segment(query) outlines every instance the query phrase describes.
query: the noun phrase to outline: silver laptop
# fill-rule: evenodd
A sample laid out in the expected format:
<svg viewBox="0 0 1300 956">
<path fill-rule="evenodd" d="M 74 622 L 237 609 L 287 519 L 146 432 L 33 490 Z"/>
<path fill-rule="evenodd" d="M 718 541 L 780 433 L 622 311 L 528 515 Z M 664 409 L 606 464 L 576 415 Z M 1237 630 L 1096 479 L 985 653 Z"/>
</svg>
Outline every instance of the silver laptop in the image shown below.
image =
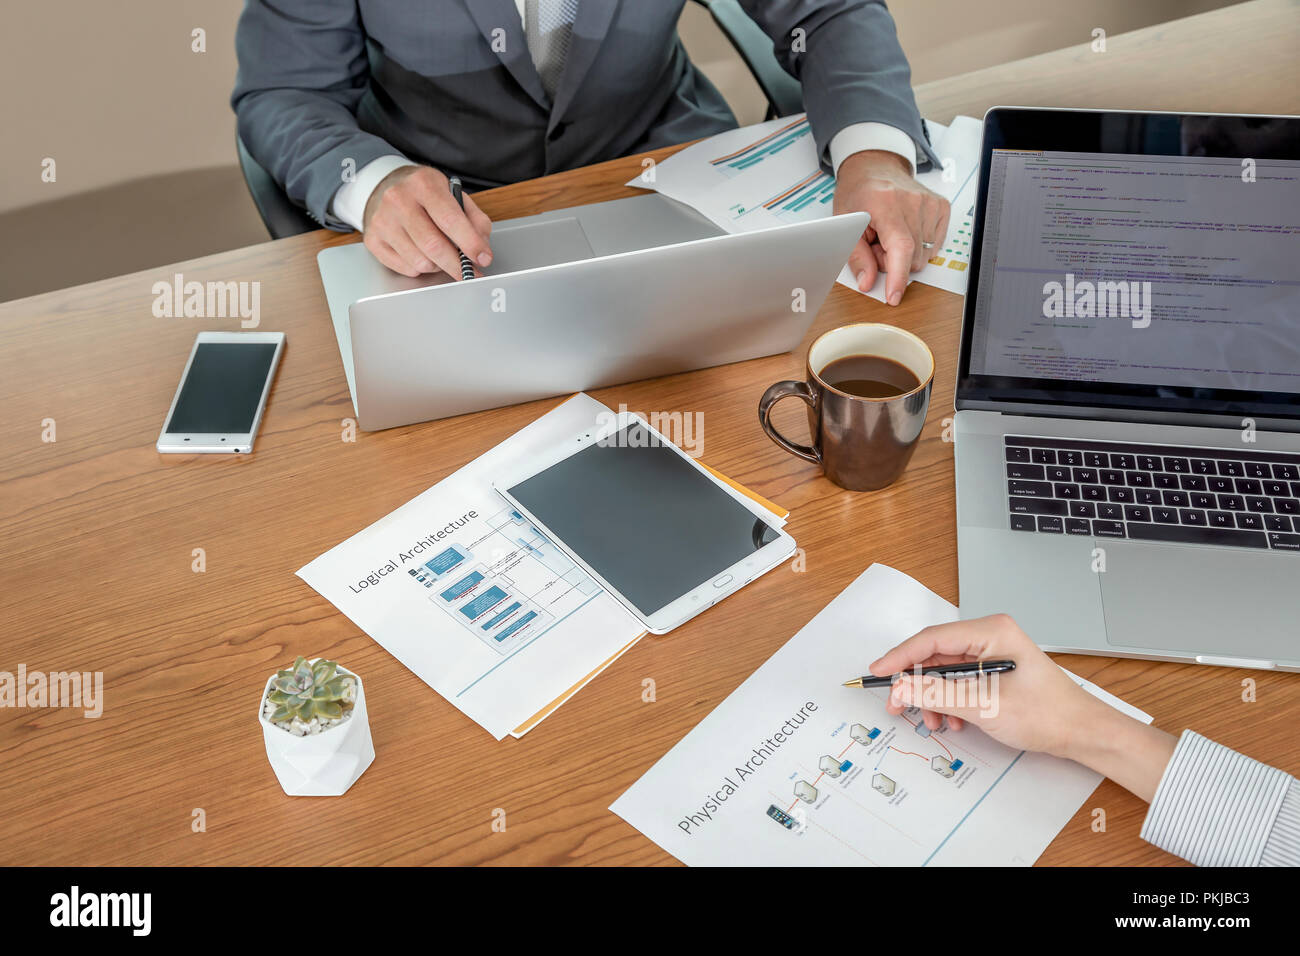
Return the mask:
<svg viewBox="0 0 1300 956">
<path fill-rule="evenodd" d="M 998 109 L 987 115 L 956 394 L 956 479 L 961 615 L 966 618 L 1008 611 L 1040 645 L 1051 650 L 1300 671 L 1300 211 L 1300 118 Z"/>
<path fill-rule="evenodd" d="M 317 258 L 360 428 L 375 430 L 788 351 L 800 343 L 868 219 L 862 212 L 731 236 L 683 204 L 655 194 L 567 209 L 495 223 L 491 240 L 495 260 L 484 277 L 457 283 L 444 276 L 409 279 L 386 270 L 360 243 L 326 249 Z"/>
</svg>

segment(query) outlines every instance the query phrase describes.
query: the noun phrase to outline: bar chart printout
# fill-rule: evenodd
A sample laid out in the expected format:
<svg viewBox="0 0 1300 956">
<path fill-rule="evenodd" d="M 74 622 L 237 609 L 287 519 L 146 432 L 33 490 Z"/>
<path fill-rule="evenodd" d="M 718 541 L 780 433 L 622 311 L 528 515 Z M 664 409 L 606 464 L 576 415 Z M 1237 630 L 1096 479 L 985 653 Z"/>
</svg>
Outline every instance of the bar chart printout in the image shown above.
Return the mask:
<svg viewBox="0 0 1300 956">
<path fill-rule="evenodd" d="M 808 119 L 801 114 L 724 132 L 689 147 L 646 170 L 627 185 L 652 189 L 698 210 L 721 228 L 732 233 L 747 232 L 833 216 L 836 181 L 821 161 Z M 919 172 L 916 180 L 951 203 L 952 212 L 946 236 L 936 237 L 935 253 L 921 269 L 908 278 L 961 294 L 967 286 L 973 210 L 982 126 L 980 120 L 958 116 L 949 127 L 926 121 L 933 150 L 944 162 Z M 846 267 L 838 278 L 840 283 L 856 290 L 857 280 Z M 884 300 L 883 278 L 866 294 Z"/>
<path fill-rule="evenodd" d="M 710 164 L 723 175 L 732 176 L 772 158 L 811 134 L 811 129 L 806 117 L 802 117 L 784 124 L 737 149 L 710 160 Z"/>
</svg>

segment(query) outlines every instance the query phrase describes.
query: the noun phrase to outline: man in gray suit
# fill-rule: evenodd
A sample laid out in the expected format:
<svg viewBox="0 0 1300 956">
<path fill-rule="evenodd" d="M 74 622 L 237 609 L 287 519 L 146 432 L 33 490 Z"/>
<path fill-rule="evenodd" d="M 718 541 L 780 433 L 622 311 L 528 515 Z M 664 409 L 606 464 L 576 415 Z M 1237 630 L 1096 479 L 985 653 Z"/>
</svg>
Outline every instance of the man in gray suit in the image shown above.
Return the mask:
<svg viewBox="0 0 1300 956">
<path fill-rule="evenodd" d="M 719 91 L 691 64 L 675 30 L 685 0 L 247 0 L 236 35 L 239 71 L 232 100 L 245 146 L 296 202 L 329 229 L 360 229 L 371 252 L 391 269 L 411 276 L 439 270 L 458 276 L 459 249 L 483 266 L 491 262 L 490 222 L 469 198 L 463 214 L 449 194 L 447 176 L 458 175 L 471 187 L 487 188 L 702 137 L 737 126 Z M 834 210 L 870 212 L 871 224 L 848 261 L 864 290 L 885 270 L 887 300 L 898 304 L 909 272 L 920 268 L 947 232 L 948 203 L 914 180 L 916 166 L 934 162 L 910 88 L 910 70 L 882 0 L 740 0 L 747 12 L 773 39 L 778 60 L 802 85 L 804 103 L 823 165 L 837 175 Z"/>
</svg>

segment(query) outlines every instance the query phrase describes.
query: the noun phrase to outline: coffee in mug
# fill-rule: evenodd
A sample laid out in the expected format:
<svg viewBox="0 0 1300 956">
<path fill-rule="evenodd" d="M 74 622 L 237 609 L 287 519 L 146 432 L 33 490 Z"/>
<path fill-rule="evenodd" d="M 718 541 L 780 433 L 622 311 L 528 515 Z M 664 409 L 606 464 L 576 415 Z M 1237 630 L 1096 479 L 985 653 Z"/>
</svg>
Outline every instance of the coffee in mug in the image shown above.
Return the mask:
<svg viewBox="0 0 1300 956">
<path fill-rule="evenodd" d="M 819 374 L 821 379 L 830 386 L 854 396 L 864 398 L 889 398 L 916 389 L 921 383 L 907 367 L 891 359 L 873 355 L 857 354 L 834 359 Z"/>
<path fill-rule="evenodd" d="M 776 444 L 793 454 L 820 465 L 830 480 L 849 490 L 875 490 L 889 485 L 900 475 L 910 459 L 925 422 L 935 365 L 931 351 L 917 335 L 895 327 L 876 323 L 860 323 L 834 329 L 817 338 L 809 350 L 806 381 L 780 381 L 766 390 L 758 406 L 763 429 Z M 770 421 L 772 409 L 781 399 L 795 396 L 806 403 L 812 444 L 804 445 L 785 438 Z"/>
</svg>

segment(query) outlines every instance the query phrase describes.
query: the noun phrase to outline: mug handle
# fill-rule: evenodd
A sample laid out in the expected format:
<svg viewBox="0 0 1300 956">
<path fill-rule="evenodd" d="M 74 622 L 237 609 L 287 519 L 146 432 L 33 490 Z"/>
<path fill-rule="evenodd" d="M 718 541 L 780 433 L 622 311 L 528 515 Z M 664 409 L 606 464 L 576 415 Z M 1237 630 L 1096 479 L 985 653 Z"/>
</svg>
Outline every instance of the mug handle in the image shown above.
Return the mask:
<svg viewBox="0 0 1300 956">
<path fill-rule="evenodd" d="M 781 434 L 770 421 L 771 411 L 780 400 L 790 397 L 796 397 L 802 400 L 813 410 L 817 411 L 817 393 L 804 381 L 783 381 L 770 386 L 764 393 L 760 401 L 758 410 L 761 426 L 768 436 L 779 446 L 794 455 L 820 465 L 821 457 L 819 450 L 814 446 L 805 445 L 790 441 Z"/>
</svg>

